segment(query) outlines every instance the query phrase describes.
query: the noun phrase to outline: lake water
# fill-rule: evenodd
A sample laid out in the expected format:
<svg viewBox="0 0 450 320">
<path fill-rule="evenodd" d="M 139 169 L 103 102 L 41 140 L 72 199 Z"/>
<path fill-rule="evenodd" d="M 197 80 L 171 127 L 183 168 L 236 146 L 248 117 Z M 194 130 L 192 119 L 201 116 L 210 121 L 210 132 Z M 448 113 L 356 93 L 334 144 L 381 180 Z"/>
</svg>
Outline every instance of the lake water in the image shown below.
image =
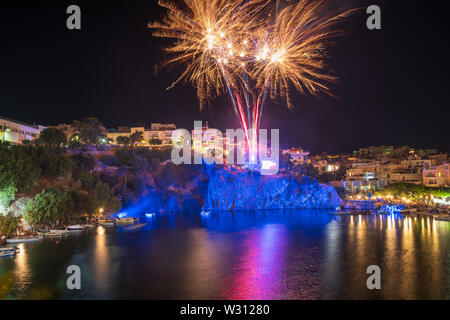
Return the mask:
<svg viewBox="0 0 450 320">
<path fill-rule="evenodd" d="M 58 239 L 47 239 L 37 242 L 19 245 L 21 251 L 13 258 L 0 258 L 0 298 L 11 299 L 254 299 L 450 299 L 450 222 L 435 221 L 431 218 L 410 218 L 399 215 L 379 216 L 334 216 L 327 211 L 313 210 L 286 210 L 278 211 L 239 213 L 212 213 L 206 216 L 198 214 L 158 214 L 148 219 L 146 227 L 138 230 L 128 230 L 122 227 L 105 228 L 101 227 Z M 381 269 L 382 290 L 368 290 L 366 286 L 367 275 L 366 268 L 370 265 L 378 265 Z M 69 265 L 78 265 L 81 269 L 81 290 L 68 290 L 66 286 L 66 270 Z"/>
</svg>

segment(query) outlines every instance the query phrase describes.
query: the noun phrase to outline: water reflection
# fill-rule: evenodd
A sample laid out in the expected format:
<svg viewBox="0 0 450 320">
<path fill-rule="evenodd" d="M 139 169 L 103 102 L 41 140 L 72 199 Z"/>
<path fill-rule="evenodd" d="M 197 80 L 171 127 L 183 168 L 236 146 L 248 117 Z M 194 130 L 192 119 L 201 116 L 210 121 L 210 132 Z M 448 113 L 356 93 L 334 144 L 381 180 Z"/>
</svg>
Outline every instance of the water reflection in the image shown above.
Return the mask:
<svg viewBox="0 0 450 320">
<path fill-rule="evenodd" d="M 8 293 L 3 293 L 2 297 L 25 298 L 38 286 L 50 287 L 54 298 L 85 298 L 210 299 L 314 299 L 318 298 L 367 299 L 382 299 L 449 298 L 450 278 L 450 222 L 434 220 L 430 217 L 406 217 L 396 214 L 377 216 L 335 216 L 326 211 L 312 210 L 288 210 L 281 211 L 197 214 L 159 214 L 150 216 L 146 227 L 129 232 L 122 232 L 120 228 L 100 228 L 61 239 L 61 244 L 50 241 L 20 245 L 20 253 L 14 257 L 0 260 L 0 282 L 7 283 Z M 83 271 L 83 293 L 77 295 L 64 288 L 64 269 L 71 263 L 80 264 Z M 367 290 L 367 267 L 374 264 L 380 266 L 382 273 L 382 290 Z"/>
<path fill-rule="evenodd" d="M 281 291 L 283 263 L 283 257 L 285 244 L 283 240 L 284 236 L 285 230 L 283 225 L 269 224 L 260 229 L 249 231 L 241 245 L 240 253 L 235 258 L 236 263 L 234 263 L 228 280 L 223 292 L 222 296 L 227 299 L 277 299 L 281 298 Z"/>
</svg>

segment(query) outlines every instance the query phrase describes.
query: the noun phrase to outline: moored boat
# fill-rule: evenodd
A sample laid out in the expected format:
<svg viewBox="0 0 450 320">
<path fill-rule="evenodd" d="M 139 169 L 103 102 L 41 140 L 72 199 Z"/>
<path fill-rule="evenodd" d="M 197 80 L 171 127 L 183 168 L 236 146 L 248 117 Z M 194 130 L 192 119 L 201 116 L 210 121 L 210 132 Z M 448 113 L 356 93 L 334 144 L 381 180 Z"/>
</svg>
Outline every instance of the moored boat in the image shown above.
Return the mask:
<svg viewBox="0 0 450 320">
<path fill-rule="evenodd" d="M 67 228 L 68 231 L 80 231 L 86 229 L 86 226 L 78 224 L 79 225 L 69 225 Z"/>
<path fill-rule="evenodd" d="M 52 229 L 47 231 L 41 232 L 39 232 L 37 233 L 43 237 L 57 237 L 70 234 L 69 233 L 69 230 L 65 229 L 64 230 L 56 229 Z"/>
<path fill-rule="evenodd" d="M 433 219 L 440 221 L 450 221 L 450 216 L 446 215 L 437 215 L 433 217 L 435 218 Z"/>
<path fill-rule="evenodd" d="M 13 244 L 18 243 L 22 243 L 35 241 L 42 240 L 43 238 L 41 234 L 40 236 L 38 232 L 38 236 L 28 237 L 20 238 L 16 238 L 6 239 L 6 243 Z"/>
<path fill-rule="evenodd" d="M 417 214 L 417 209 L 415 208 L 403 208 L 405 209 L 400 209 L 399 213 L 400 212 L 402 214 Z"/>
<path fill-rule="evenodd" d="M 338 215 L 350 215 L 354 214 L 353 212 L 349 211 L 338 211 L 334 212 L 330 212 L 333 214 Z"/>
<path fill-rule="evenodd" d="M 13 256 L 15 255 L 15 251 L 1 251 L 0 249 L 0 258 L 5 257 Z"/>
<path fill-rule="evenodd" d="M 134 224 L 137 220 L 136 218 L 132 217 L 126 217 L 118 219 L 117 218 L 117 223 L 120 224 Z"/>
<path fill-rule="evenodd" d="M 70 232 L 66 229 L 52 229 L 51 228 L 50 233 L 55 234 L 64 235 L 69 233 Z"/>
<path fill-rule="evenodd" d="M 114 226 L 116 224 L 116 220 L 114 219 L 99 219 L 98 222 L 101 226 Z"/>
<path fill-rule="evenodd" d="M 16 247 L 7 247 L 5 248 L 0 248 L 0 256 L 7 256 L 14 255 L 19 249 Z"/>
</svg>

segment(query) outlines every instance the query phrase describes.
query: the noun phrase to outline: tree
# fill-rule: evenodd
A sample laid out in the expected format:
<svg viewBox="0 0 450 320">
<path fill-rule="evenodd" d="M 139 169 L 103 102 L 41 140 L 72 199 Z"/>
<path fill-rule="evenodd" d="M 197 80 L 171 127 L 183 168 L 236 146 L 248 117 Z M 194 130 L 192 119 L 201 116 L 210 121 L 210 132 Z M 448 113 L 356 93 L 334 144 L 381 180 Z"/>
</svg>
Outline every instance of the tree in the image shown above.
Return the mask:
<svg viewBox="0 0 450 320">
<path fill-rule="evenodd" d="M 79 168 L 89 171 L 91 171 L 95 168 L 96 162 L 96 160 L 92 155 L 88 154 L 87 155 L 83 154 L 76 154 L 71 157 L 72 159 Z"/>
<path fill-rule="evenodd" d="M 28 146 L 33 145 L 34 141 L 37 141 L 35 140 L 33 141 L 25 139 L 26 140 L 22 140 L 22 144 L 26 146 Z"/>
<path fill-rule="evenodd" d="M 10 185 L 0 188 L 0 215 L 4 212 L 5 212 L 11 202 L 15 199 L 15 195 L 17 191 L 17 190 L 13 183 L 10 184 Z"/>
<path fill-rule="evenodd" d="M 8 238 L 18 229 L 19 224 L 21 220 L 21 217 L 15 215 L 11 212 L 7 213 L 9 214 L 3 215 L 0 214 L 0 233 Z"/>
<path fill-rule="evenodd" d="M 63 154 L 59 148 L 47 146 L 45 147 L 40 147 L 35 149 L 35 153 L 37 154 L 37 158 L 38 164 L 41 170 L 42 175 L 50 178 L 67 176 L 72 170 L 73 165 L 73 161 L 68 157 Z"/>
<path fill-rule="evenodd" d="M 162 140 L 158 138 L 154 137 L 152 137 L 149 141 L 150 144 L 153 145 L 160 145 L 162 144 Z"/>
<path fill-rule="evenodd" d="M 43 130 L 40 135 L 39 139 L 38 139 L 40 143 L 48 145 L 56 146 L 65 145 L 67 144 L 67 139 L 65 133 L 59 129 L 50 127 Z"/>
<path fill-rule="evenodd" d="M 131 144 L 131 140 L 130 137 L 126 136 L 119 136 L 116 138 L 116 142 L 120 145 L 124 145 L 127 146 Z"/>
<path fill-rule="evenodd" d="M 89 193 L 88 213 L 93 214 L 98 212 L 99 208 L 103 208 L 106 211 L 112 212 L 116 212 L 120 209 L 121 205 L 120 201 L 112 195 L 109 185 L 105 183 L 98 182 L 93 191 Z"/>
<path fill-rule="evenodd" d="M 106 130 L 102 123 L 96 118 L 92 117 L 88 117 L 80 121 L 76 120 L 71 124 L 78 133 L 79 138 L 83 143 L 88 144 L 99 144 L 100 139 L 103 137 Z"/>
<path fill-rule="evenodd" d="M 18 192 L 30 192 L 36 185 L 41 173 L 38 163 L 38 157 L 36 152 L 36 148 L 23 146 L 10 146 L 0 145 L 0 188 L 2 188 L 13 184 L 18 190 Z"/>
<path fill-rule="evenodd" d="M 343 166 L 341 164 L 337 170 L 336 169 L 335 176 L 335 180 L 344 180 L 346 177 L 346 173 L 347 169 Z"/>
<path fill-rule="evenodd" d="M 29 200 L 25 209 L 25 218 L 29 223 L 42 225 L 43 224 L 52 224 L 64 218 L 67 213 L 71 213 L 73 208 L 73 203 L 69 193 L 54 188 L 50 188 L 35 196 L 34 200 Z"/>
<path fill-rule="evenodd" d="M 143 138 L 143 133 L 139 131 L 136 132 L 132 134 L 131 133 L 130 140 L 131 138 L 131 143 L 134 144 L 137 142 L 139 142 L 143 141 L 144 137 Z"/>
<path fill-rule="evenodd" d="M 290 167 L 291 155 L 289 154 L 290 153 L 284 154 L 281 152 L 280 151 L 280 156 L 279 167 L 284 169 L 288 169 Z"/>
</svg>

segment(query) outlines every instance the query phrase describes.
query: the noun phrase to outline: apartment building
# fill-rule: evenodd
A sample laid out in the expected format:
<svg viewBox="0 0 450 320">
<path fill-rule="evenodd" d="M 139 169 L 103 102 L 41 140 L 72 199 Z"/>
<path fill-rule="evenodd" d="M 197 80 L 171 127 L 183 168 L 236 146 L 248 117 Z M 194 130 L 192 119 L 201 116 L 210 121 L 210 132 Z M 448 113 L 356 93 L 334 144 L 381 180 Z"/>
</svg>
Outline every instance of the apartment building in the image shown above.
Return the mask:
<svg viewBox="0 0 450 320">
<path fill-rule="evenodd" d="M 135 143 L 137 144 L 135 145 L 148 146 L 152 139 L 159 139 L 162 145 L 169 145 L 172 143 L 171 139 L 173 131 L 177 129 L 175 124 L 167 124 L 155 123 L 151 125 L 149 130 L 144 127 L 120 127 L 116 130 L 109 130 L 106 135 L 113 143 L 117 143 L 117 138 L 120 136 L 130 137 L 133 134 L 137 132 L 141 132 L 143 136 L 143 140 Z"/>
<path fill-rule="evenodd" d="M 450 186 L 450 163 L 445 163 L 437 166 L 433 166 L 428 169 L 424 169 L 422 174 L 423 182 L 424 186 L 435 187 L 446 187 Z"/>
<path fill-rule="evenodd" d="M 22 144 L 26 140 L 31 141 L 39 138 L 41 131 L 45 129 L 45 127 L 40 125 L 31 125 L 24 123 L 20 121 L 14 120 L 4 117 L 0 117 L 0 141 L 4 142 L 8 142 L 12 144 Z"/>
<path fill-rule="evenodd" d="M 305 151 L 301 148 L 291 148 L 289 149 L 283 150 L 282 153 L 284 155 L 289 155 L 290 157 L 290 162 L 295 165 L 299 164 L 303 164 L 307 162 L 308 160 L 309 152 Z"/>
</svg>

